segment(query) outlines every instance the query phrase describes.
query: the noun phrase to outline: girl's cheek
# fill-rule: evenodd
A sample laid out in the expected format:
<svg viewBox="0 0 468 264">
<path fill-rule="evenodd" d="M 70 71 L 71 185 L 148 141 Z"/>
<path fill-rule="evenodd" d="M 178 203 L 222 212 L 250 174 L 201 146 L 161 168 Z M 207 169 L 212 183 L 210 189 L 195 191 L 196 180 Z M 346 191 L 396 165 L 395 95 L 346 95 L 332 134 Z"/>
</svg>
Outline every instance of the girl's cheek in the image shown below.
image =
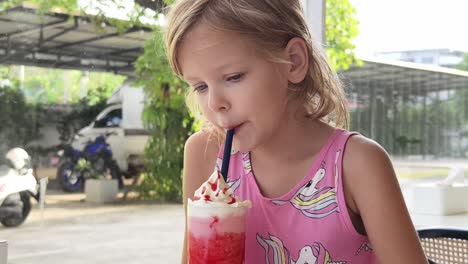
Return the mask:
<svg viewBox="0 0 468 264">
<path fill-rule="evenodd" d="M 200 108 L 202 112 L 202 114 L 206 116 L 207 118 L 209 114 L 210 116 L 210 110 L 207 105 L 208 104 L 206 104 L 202 102 L 201 104 L 200 102 Z"/>
<path fill-rule="evenodd" d="M 202 106 L 201 109 L 203 115 L 210 123 L 214 124 L 214 115 L 213 113 L 208 107 Z"/>
</svg>

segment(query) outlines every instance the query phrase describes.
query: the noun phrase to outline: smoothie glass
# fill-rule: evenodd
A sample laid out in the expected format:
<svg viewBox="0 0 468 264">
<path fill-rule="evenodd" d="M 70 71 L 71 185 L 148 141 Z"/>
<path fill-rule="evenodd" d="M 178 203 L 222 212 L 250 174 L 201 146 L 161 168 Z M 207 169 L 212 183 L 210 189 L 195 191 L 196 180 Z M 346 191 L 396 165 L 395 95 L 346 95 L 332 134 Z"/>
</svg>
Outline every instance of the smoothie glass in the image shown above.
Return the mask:
<svg viewBox="0 0 468 264">
<path fill-rule="evenodd" d="M 188 223 L 189 263 L 192 264 L 241 264 L 244 262 L 245 242 L 245 216 L 248 208 L 241 206 L 235 207 L 223 206 L 219 204 L 213 206 L 201 205 L 189 201 L 188 206 Z"/>
</svg>

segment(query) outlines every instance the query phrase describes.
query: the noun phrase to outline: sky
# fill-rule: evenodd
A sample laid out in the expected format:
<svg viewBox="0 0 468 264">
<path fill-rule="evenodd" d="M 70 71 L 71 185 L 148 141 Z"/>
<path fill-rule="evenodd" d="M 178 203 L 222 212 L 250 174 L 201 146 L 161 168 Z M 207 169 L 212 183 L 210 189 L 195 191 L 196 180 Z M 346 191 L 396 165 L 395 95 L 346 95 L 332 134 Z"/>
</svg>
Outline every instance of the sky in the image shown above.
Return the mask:
<svg viewBox="0 0 468 264">
<path fill-rule="evenodd" d="M 440 48 L 446 48 L 468 52 L 468 0 L 353 0 L 350 1 L 357 11 L 357 18 L 360 22 L 359 28 L 360 32 L 359 36 L 355 39 L 356 49 L 356 54 L 362 56 L 372 56 L 375 52 Z"/>
</svg>

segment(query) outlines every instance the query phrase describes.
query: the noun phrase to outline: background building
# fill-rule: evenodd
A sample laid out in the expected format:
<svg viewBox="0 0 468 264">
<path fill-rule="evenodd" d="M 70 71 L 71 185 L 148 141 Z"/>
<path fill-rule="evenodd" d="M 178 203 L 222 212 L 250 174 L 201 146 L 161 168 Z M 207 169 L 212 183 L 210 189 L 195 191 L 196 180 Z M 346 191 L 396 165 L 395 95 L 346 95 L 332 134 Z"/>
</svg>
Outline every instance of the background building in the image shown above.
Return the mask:
<svg viewBox="0 0 468 264">
<path fill-rule="evenodd" d="M 468 72 L 434 66 L 384 60 L 366 59 L 362 67 L 353 66 L 348 70 L 341 73 L 347 88 L 347 93 L 351 110 L 351 128 L 375 140 L 385 147 L 392 155 L 420 155 L 424 157 L 468 157 Z"/>
<path fill-rule="evenodd" d="M 430 65 L 446 67 L 450 67 L 452 68 L 459 64 L 463 61 L 464 52 L 455 50 L 447 49 L 430 49 L 426 50 L 413 50 L 403 51 L 381 52 L 376 54 L 376 57 L 384 59 L 400 61 L 411 62 Z"/>
</svg>

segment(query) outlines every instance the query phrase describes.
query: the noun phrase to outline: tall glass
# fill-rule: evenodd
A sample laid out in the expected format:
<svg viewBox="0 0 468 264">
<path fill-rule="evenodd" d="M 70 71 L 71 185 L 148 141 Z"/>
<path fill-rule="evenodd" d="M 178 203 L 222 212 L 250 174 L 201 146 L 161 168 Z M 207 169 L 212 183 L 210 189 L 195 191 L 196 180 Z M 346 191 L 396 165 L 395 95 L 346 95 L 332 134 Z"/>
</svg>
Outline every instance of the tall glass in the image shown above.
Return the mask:
<svg viewBox="0 0 468 264">
<path fill-rule="evenodd" d="M 241 264 L 244 262 L 245 242 L 245 217 L 248 207 L 229 207 L 228 205 L 220 204 L 201 205 L 192 203 L 190 200 L 188 203 L 188 224 L 189 238 L 188 242 L 189 252 L 189 264 Z"/>
</svg>

